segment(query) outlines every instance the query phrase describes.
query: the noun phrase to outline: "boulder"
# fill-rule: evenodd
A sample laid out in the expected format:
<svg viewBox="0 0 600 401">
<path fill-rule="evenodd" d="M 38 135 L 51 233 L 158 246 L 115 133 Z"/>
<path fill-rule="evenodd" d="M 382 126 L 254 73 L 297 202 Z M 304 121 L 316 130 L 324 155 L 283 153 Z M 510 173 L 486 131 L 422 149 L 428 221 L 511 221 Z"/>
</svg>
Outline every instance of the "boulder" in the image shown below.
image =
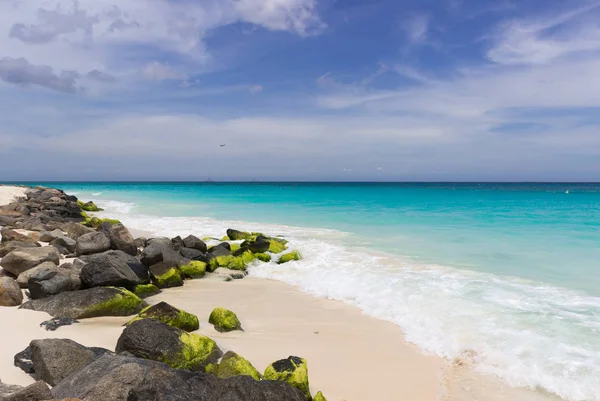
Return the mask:
<svg viewBox="0 0 600 401">
<path fill-rule="evenodd" d="M 31 350 L 31 359 L 33 366 L 33 375 L 37 380 L 41 380 L 53 386 L 74 372 L 79 370 L 101 356 L 111 352 L 102 348 L 91 348 L 85 347 L 69 339 L 44 339 L 32 341 L 29 346 Z"/>
<path fill-rule="evenodd" d="M 86 401 L 144 401 L 148 400 L 189 401 L 247 401 L 251 400 L 272 401 L 304 401 L 305 397 L 300 391 L 283 382 L 256 381 L 249 377 L 239 376 L 228 379 L 222 379 L 203 373 L 171 368 L 166 364 L 123 355 L 105 355 L 62 381 L 51 390 L 55 399 L 76 398 Z"/>
<path fill-rule="evenodd" d="M 30 347 L 27 347 L 26 349 L 20 352 L 15 355 L 13 360 L 14 362 L 14 366 L 22 370 L 28 374 L 34 374 L 34 369 L 32 359 L 32 352 Z"/>
<path fill-rule="evenodd" d="M 8 396 L 2 398 L 2 401 L 36 401 L 51 400 L 53 396 L 47 384 L 42 381 L 39 381 L 35 383 L 11 394 Z"/>
<path fill-rule="evenodd" d="M 8 277 L 0 277 L 0 306 L 17 306 L 21 304 L 23 300 L 23 295 L 18 283 L 14 280 Z"/>
<path fill-rule="evenodd" d="M 147 298 L 154 295 L 161 293 L 161 291 L 156 285 L 152 284 L 143 284 L 135 286 L 133 290 L 134 294 L 143 299 Z"/>
<path fill-rule="evenodd" d="M 56 229 L 52 231 L 44 231 L 40 233 L 40 241 L 46 242 L 50 242 L 57 238 L 65 237 L 66 235 L 62 230 Z"/>
<path fill-rule="evenodd" d="M 292 261 L 297 261 L 303 259 L 298 251 L 292 251 L 292 252 L 282 255 L 277 262 L 277 264 L 283 264 Z"/>
<path fill-rule="evenodd" d="M 133 256 L 137 256 L 137 247 L 131 234 L 127 228 L 121 224 L 111 225 L 108 231 L 108 237 L 109 237 L 112 249 L 119 250 Z"/>
<path fill-rule="evenodd" d="M 184 247 L 184 243 L 182 238 L 179 236 L 172 238 L 172 241 L 173 247 L 175 250 L 179 250 Z"/>
<path fill-rule="evenodd" d="M 209 319 L 209 323 L 213 324 L 215 329 L 220 332 L 227 332 L 237 330 L 243 330 L 240 322 L 237 317 L 235 313 L 231 311 L 224 308 L 215 308 L 210 315 Z"/>
<path fill-rule="evenodd" d="M 28 283 L 29 294 L 31 299 L 41 299 L 64 292 L 77 290 L 79 288 L 73 288 L 78 286 L 79 282 L 74 283 L 71 276 L 68 272 L 62 272 L 54 270 L 39 271 L 36 275 L 29 278 Z"/>
<path fill-rule="evenodd" d="M 1 242 L 4 243 L 12 241 L 28 242 L 29 243 L 37 244 L 37 241 L 29 237 L 14 230 L 7 229 L 3 229 L 1 232 L 1 236 L 2 236 Z"/>
<path fill-rule="evenodd" d="M 69 238 L 76 240 L 83 235 L 86 234 L 95 232 L 95 230 L 78 223 L 67 223 L 63 228 Z"/>
<path fill-rule="evenodd" d="M 191 332 L 199 329 L 199 323 L 198 318 L 194 315 L 176 308 L 165 302 L 161 302 L 155 305 L 145 308 L 133 319 L 125 325 L 129 325 L 136 321 L 143 319 L 154 319 L 173 327 L 186 331 Z"/>
<path fill-rule="evenodd" d="M 153 282 L 157 287 L 162 288 L 170 288 L 174 287 L 183 286 L 183 279 L 180 270 L 176 267 L 172 267 L 168 265 L 163 262 L 160 262 L 150 267 L 150 271 L 152 278 Z"/>
<path fill-rule="evenodd" d="M 14 250 L 20 248 L 30 248 L 41 247 L 41 245 L 37 243 L 26 242 L 16 241 L 11 241 L 9 242 L 0 244 L 0 258 L 4 257 L 5 256 Z"/>
<path fill-rule="evenodd" d="M 209 364 L 215 363 L 222 356 L 222 352 L 213 340 L 203 335 L 189 333 L 183 330 L 173 327 L 154 319 L 142 319 L 132 323 L 124 330 L 119 339 L 116 348 L 117 353 L 126 351 L 138 357 L 163 362 L 174 368 L 201 371 Z"/>
<path fill-rule="evenodd" d="M 191 261 L 190 263 L 182 266 L 179 269 L 184 278 L 188 278 L 195 279 L 204 277 L 206 273 L 207 265 L 205 262 L 199 261 Z"/>
<path fill-rule="evenodd" d="M 27 288 L 28 284 L 30 278 L 34 277 L 43 272 L 49 271 L 53 271 L 60 272 L 62 268 L 51 262 L 44 262 L 20 274 L 17 278 L 17 282 L 21 288 Z"/>
<path fill-rule="evenodd" d="M 269 251 L 271 245 L 272 244 L 263 237 L 259 237 L 255 240 L 257 241 L 252 241 L 245 244 L 253 253 L 264 253 L 268 251 Z"/>
<path fill-rule="evenodd" d="M 190 235 L 182 240 L 185 248 L 189 248 L 197 250 L 203 253 L 203 254 L 207 252 L 207 247 L 204 241 L 192 235 Z"/>
<path fill-rule="evenodd" d="M 269 241 L 269 252 L 273 253 L 274 254 L 278 254 L 283 252 L 288 249 L 287 248 L 286 244 L 285 246 L 286 241 L 278 239 L 270 238 Z"/>
<path fill-rule="evenodd" d="M 137 248 L 142 248 L 146 247 L 147 243 L 147 239 L 143 237 L 139 237 L 135 239 L 134 238 L 134 243 Z"/>
<path fill-rule="evenodd" d="M 228 378 L 238 376 L 248 376 L 257 381 L 261 379 L 261 375 L 249 361 L 232 351 L 228 351 L 217 365 L 210 365 L 206 368 L 207 372 L 215 375 L 221 378 Z"/>
<path fill-rule="evenodd" d="M 81 277 L 82 283 L 88 287 L 113 286 L 132 288 L 139 284 L 144 284 L 149 282 L 149 273 L 147 268 L 134 257 L 120 250 L 114 250 L 83 257 L 85 264 L 81 271 Z"/>
<path fill-rule="evenodd" d="M 82 201 L 78 201 L 78 203 L 82 210 L 89 212 L 96 212 L 103 211 L 103 209 L 99 208 L 95 205 L 93 201 L 91 201 L 84 203 Z"/>
<path fill-rule="evenodd" d="M 191 260 L 206 261 L 206 259 L 205 254 L 204 254 L 200 251 L 196 249 L 190 248 L 185 248 L 185 247 L 180 249 L 180 253 L 183 257 Z"/>
<path fill-rule="evenodd" d="M 256 259 L 266 263 L 270 262 L 272 258 L 271 255 L 264 253 L 255 253 L 254 255 Z"/>
<path fill-rule="evenodd" d="M 80 236 L 76 241 L 76 251 L 77 255 L 86 255 L 99 253 L 104 252 L 110 249 L 111 243 L 108 237 L 104 233 L 100 232 L 93 232 Z"/>
<path fill-rule="evenodd" d="M 52 246 L 44 246 L 46 247 L 20 248 L 14 250 L 0 260 L 0 265 L 7 271 L 15 276 L 17 276 L 23 272 L 32 268 L 44 262 L 51 262 L 58 266 L 60 255 L 56 248 Z"/>
<path fill-rule="evenodd" d="M 44 327 L 46 331 L 56 331 L 59 327 L 66 326 L 78 323 L 80 322 L 76 320 L 71 318 L 54 318 L 49 320 L 45 321 L 40 324 L 40 327 Z"/>
<path fill-rule="evenodd" d="M 234 241 L 237 240 L 252 240 L 256 237 L 254 235 L 248 232 L 245 232 L 232 229 L 228 229 L 227 232 L 227 237 Z"/>
<path fill-rule="evenodd" d="M 308 401 L 312 399 L 309 388 L 308 371 L 306 360 L 302 358 L 294 356 L 289 356 L 288 358 L 277 361 L 267 367 L 263 376 L 263 380 L 281 381 L 285 382 L 299 389 L 305 396 Z"/>
<path fill-rule="evenodd" d="M 69 253 L 74 253 L 76 250 L 76 241 L 70 238 L 66 237 L 58 237 L 51 241 L 50 245 L 57 247 L 58 249 L 62 248 L 66 249 Z"/>
<path fill-rule="evenodd" d="M 136 314 L 148 305 L 141 299 L 134 294 L 122 288 L 106 287 L 97 287 L 89 289 L 77 291 L 65 292 L 45 298 L 31 301 L 24 303 L 20 308 L 46 312 L 54 317 L 67 317 L 75 319 L 80 319 L 103 316 L 128 316 Z"/>
<path fill-rule="evenodd" d="M 150 266 L 154 265 L 163 261 L 163 253 L 174 252 L 173 246 L 171 240 L 168 238 L 155 238 L 150 240 L 149 240 L 147 245 L 141 253 L 140 258 L 141 262 L 146 266 Z"/>
<path fill-rule="evenodd" d="M 3 383 L 0 380 L 0 400 L 1 400 L 5 399 L 2 397 L 7 397 L 14 393 L 15 393 L 22 390 L 23 388 L 22 386 L 12 385 L 7 384 Z"/>
<path fill-rule="evenodd" d="M 248 274 L 244 271 L 234 270 L 226 268 L 217 268 L 214 272 L 214 274 L 225 279 L 225 281 L 229 281 L 233 280 L 242 279 Z"/>
</svg>

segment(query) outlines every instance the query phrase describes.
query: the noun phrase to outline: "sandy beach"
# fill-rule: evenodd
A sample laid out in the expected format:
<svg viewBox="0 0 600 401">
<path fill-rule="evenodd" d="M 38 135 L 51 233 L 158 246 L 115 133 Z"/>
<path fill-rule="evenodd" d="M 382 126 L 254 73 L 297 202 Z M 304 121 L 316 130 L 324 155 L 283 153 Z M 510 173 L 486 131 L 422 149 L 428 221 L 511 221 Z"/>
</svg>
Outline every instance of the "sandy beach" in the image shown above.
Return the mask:
<svg viewBox="0 0 600 401">
<path fill-rule="evenodd" d="M 424 354 L 418 349 L 404 340 L 402 332 L 398 326 L 365 315 L 358 309 L 338 301 L 316 298 L 303 293 L 291 286 L 279 282 L 249 277 L 228 282 L 214 275 L 203 279 L 186 281 L 185 286 L 165 290 L 160 294 L 146 300 L 151 304 L 163 301 L 198 316 L 200 320 L 200 332 L 214 339 L 224 351 L 233 350 L 247 358 L 260 372 L 273 361 L 292 355 L 304 357 L 308 362 L 310 383 L 312 392 L 322 391 L 330 401 L 394 401 L 403 400 L 426 401 L 451 400 L 536 400 L 549 399 L 528 390 L 514 389 L 493 378 L 476 374 L 470 368 L 468 360 L 450 361 Z M 128 318 L 108 317 L 82 320 L 79 324 L 62 327 L 55 332 L 47 331 L 40 327 L 41 322 L 50 318 L 48 314 L 5 307 L 0 309 L 0 316 L 4 329 L 0 331 L 0 379 L 5 383 L 25 385 L 35 381 L 13 365 L 13 356 L 25 348 L 31 340 L 42 338 L 68 338 L 87 346 L 98 346 L 113 350 Z M 208 322 L 208 316 L 215 307 L 229 308 L 238 314 L 245 332 L 218 333 Z M 22 188 L 0 187 L 0 204 L 7 203 L 15 196 L 24 193 Z"/>
</svg>

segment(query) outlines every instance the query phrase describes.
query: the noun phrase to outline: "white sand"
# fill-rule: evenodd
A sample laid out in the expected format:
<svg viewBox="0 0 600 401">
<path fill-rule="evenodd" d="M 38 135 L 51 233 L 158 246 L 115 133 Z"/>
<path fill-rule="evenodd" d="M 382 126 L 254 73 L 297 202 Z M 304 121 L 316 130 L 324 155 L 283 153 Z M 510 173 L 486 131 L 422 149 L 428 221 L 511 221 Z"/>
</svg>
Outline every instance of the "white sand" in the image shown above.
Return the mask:
<svg viewBox="0 0 600 401">
<path fill-rule="evenodd" d="M 23 197 L 25 194 L 26 188 L 21 187 L 9 186 L 0 186 L 0 206 L 5 205 L 11 203 L 18 197 Z"/>
</svg>

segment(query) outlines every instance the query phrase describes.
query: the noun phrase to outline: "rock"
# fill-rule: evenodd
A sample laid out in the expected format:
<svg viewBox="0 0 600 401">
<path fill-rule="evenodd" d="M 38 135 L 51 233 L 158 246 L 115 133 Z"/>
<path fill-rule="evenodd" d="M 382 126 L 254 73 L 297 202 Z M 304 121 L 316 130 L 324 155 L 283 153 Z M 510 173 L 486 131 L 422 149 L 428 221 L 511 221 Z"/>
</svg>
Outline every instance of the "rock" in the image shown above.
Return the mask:
<svg viewBox="0 0 600 401">
<path fill-rule="evenodd" d="M 40 233 L 40 241 L 46 242 L 50 242 L 58 238 L 60 238 L 66 236 L 66 235 L 62 230 L 56 229 L 55 230 L 48 232 L 49 231 L 44 231 Z"/>
<path fill-rule="evenodd" d="M 147 266 L 151 266 L 163 261 L 163 253 L 170 252 L 174 252 L 173 246 L 171 240 L 167 238 L 156 238 L 149 240 L 147 246 L 143 250 L 140 256 L 140 259 L 143 264 Z"/>
<path fill-rule="evenodd" d="M 30 343 L 31 353 L 31 359 L 33 364 L 34 376 L 37 380 L 41 380 L 53 386 L 59 383 L 60 381 L 74 372 L 79 370 L 106 353 L 110 353 L 110 351 L 100 348 L 88 348 L 68 339 L 45 339 L 41 340 L 35 340 Z"/>
<path fill-rule="evenodd" d="M 111 225 L 108 234 L 110 241 L 112 249 L 120 250 L 130 255 L 135 256 L 137 255 L 137 247 L 131 234 L 127 228 L 121 224 Z"/>
<path fill-rule="evenodd" d="M 254 240 L 255 236 L 248 232 L 245 232 L 232 229 L 228 229 L 227 232 L 227 236 L 232 240 Z"/>
<path fill-rule="evenodd" d="M 27 288 L 28 284 L 30 278 L 37 276 L 43 272 L 50 271 L 54 271 L 58 272 L 62 270 L 62 268 L 51 262 L 44 262 L 20 274 L 17 278 L 17 282 L 21 288 Z"/>
<path fill-rule="evenodd" d="M 80 236 L 76 241 L 76 251 L 77 255 L 86 255 L 100 253 L 106 251 L 110 249 L 111 243 L 108 237 L 104 233 L 100 232 L 93 232 Z"/>
<path fill-rule="evenodd" d="M 133 290 L 134 294 L 143 299 L 147 298 L 154 295 L 161 293 L 161 291 L 156 285 L 152 284 L 141 284 L 143 285 L 139 285 L 135 286 Z"/>
<path fill-rule="evenodd" d="M 66 249 L 69 253 L 74 253 L 76 249 L 76 241 L 70 238 L 66 237 L 58 237 L 51 241 L 49 244 L 58 248 L 62 248 Z"/>
<path fill-rule="evenodd" d="M 269 252 L 273 253 L 274 254 L 278 254 L 283 252 L 288 249 L 284 242 L 280 241 L 281 240 L 271 238 L 269 244 Z"/>
<path fill-rule="evenodd" d="M 143 319 L 154 319 L 173 327 L 186 331 L 191 332 L 199 329 L 199 323 L 198 318 L 194 315 L 176 308 L 165 302 L 161 302 L 155 305 L 145 308 L 133 319 L 125 325 L 129 325 L 136 321 Z"/>
<path fill-rule="evenodd" d="M 313 401 L 327 401 L 327 400 L 324 396 L 320 390 L 313 398 Z"/>
<path fill-rule="evenodd" d="M 143 319 L 131 323 L 123 332 L 118 341 L 116 348 L 117 353 L 126 351 L 136 356 L 166 363 L 173 368 L 201 371 L 209 364 L 214 363 L 222 356 L 222 352 L 214 341 L 205 336 L 190 333 L 153 319 Z"/>
<path fill-rule="evenodd" d="M 297 251 L 292 251 L 292 252 L 282 255 L 277 262 L 277 264 L 281 264 L 286 263 L 292 261 L 297 261 L 302 259 L 300 253 Z"/>
<path fill-rule="evenodd" d="M 219 267 L 223 267 L 234 270 L 246 270 L 249 263 L 256 259 L 256 255 L 249 250 L 246 250 L 240 253 L 236 251 L 234 255 L 220 256 L 215 257 L 210 259 L 208 267 L 209 271 L 214 271 Z"/>
<path fill-rule="evenodd" d="M 204 277 L 206 273 L 207 265 L 205 262 L 199 261 L 193 261 L 188 264 L 181 266 L 179 269 L 184 277 L 187 278 L 195 279 Z"/>
<path fill-rule="evenodd" d="M 263 376 L 263 380 L 282 381 L 287 383 L 299 389 L 305 395 L 307 400 L 311 400 L 311 396 L 309 388 L 308 371 L 306 360 L 295 356 L 289 356 L 288 358 L 277 361 L 267 367 Z"/>
<path fill-rule="evenodd" d="M 263 253 L 258 253 L 254 254 L 255 258 L 261 261 L 266 263 L 270 262 L 272 258 L 271 257 L 269 254 Z"/>
<path fill-rule="evenodd" d="M 211 373 L 221 378 L 228 378 L 238 376 L 249 376 L 258 381 L 261 379 L 261 375 L 249 361 L 232 351 L 228 351 L 221 360 L 218 365 L 209 365 L 212 367 L 207 367 L 207 372 Z"/>
<path fill-rule="evenodd" d="M 72 291 L 77 289 L 73 287 L 77 284 L 73 284 L 72 279 L 70 274 L 56 271 L 45 270 L 31 277 L 28 281 L 28 287 L 31 299 L 41 299 L 67 291 Z"/>
<path fill-rule="evenodd" d="M 81 271 L 81 277 L 82 283 L 88 287 L 113 286 L 132 288 L 137 285 L 144 284 L 149 282 L 149 273 L 146 267 L 138 261 L 138 259 L 120 250 L 112 250 L 82 258 L 85 263 Z"/>
<path fill-rule="evenodd" d="M 175 250 L 179 250 L 184 247 L 183 239 L 179 236 L 172 238 L 173 249 L 174 248 Z"/>
<path fill-rule="evenodd" d="M 78 223 L 69 223 L 63 227 L 65 232 L 67 232 L 67 236 L 72 239 L 76 240 L 83 235 L 86 234 L 95 232 L 96 231 L 91 228 L 90 228 Z"/>
<path fill-rule="evenodd" d="M 262 237 L 258 237 L 255 241 L 249 242 L 245 245 L 254 253 L 264 253 L 268 251 L 271 245 L 271 243 Z"/>
<path fill-rule="evenodd" d="M 181 248 L 180 250 L 180 254 L 184 257 L 191 260 L 196 260 L 205 262 L 206 260 L 205 254 L 198 250 L 190 248 Z"/>
<path fill-rule="evenodd" d="M 32 360 L 32 352 L 30 347 L 27 347 L 26 349 L 18 353 L 14 357 L 14 366 L 19 368 L 28 374 L 33 374 L 35 371 Z"/>
<path fill-rule="evenodd" d="M 31 301 L 24 303 L 20 308 L 46 312 L 54 317 L 67 317 L 75 319 L 80 319 L 103 316 L 128 316 L 136 314 L 148 305 L 134 294 L 122 288 L 106 287 L 97 287 L 89 289 L 78 291 L 65 292 L 45 298 Z"/>
<path fill-rule="evenodd" d="M 9 230 L 4 229 L 0 231 L 2 237 L 1 242 L 4 243 L 12 241 L 28 242 L 29 243 L 37 244 L 37 241 L 29 237 L 14 230 Z"/>
<path fill-rule="evenodd" d="M 241 271 L 233 270 L 225 268 L 217 268 L 214 272 L 214 274 L 219 276 L 225 278 L 226 281 L 236 280 L 238 279 L 242 279 L 248 274 L 244 271 Z"/>
<path fill-rule="evenodd" d="M 64 380 L 52 389 L 53 396 L 58 399 L 77 398 L 86 401 L 146 401 L 150 400 L 163 401 L 304 401 L 305 397 L 300 391 L 283 382 L 256 381 L 251 378 L 244 376 L 222 379 L 203 373 L 171 368 L 163 363 L 122 355 L 109 356 L 105 355 Z"/>
<path fill-rule="evenodd" d="M 0 260 L 0 265 L 7 271 L 15 276 L 17 276 L 23 272 L 32 268 L 44 262 L 51 262 L 58 266 L 60 256 L 56 248 L 52 246 L 44 246 L 46 247 L 20 248 L 14 250 Z"/>
<path fill-rule="evenodd" d="M 44 327 L 46 331 L 55 331 L 60 327 L 75 324 L 80 322 L 76 320 L 71 318 L 62 318 L 58 317 L 60 318 L 55 318 L 45 321 L 40 324 L 40 327 Z"/>
<path fill-rule="evenodd" d="M 5 384 L 0 381 L 0 400 L 1 400 L 5 399 L 2 397 L 7 397 L 14 393 L 15 393 L 22 390 L 23 388 L 22 386 L 12 385 Z"/>
<path fill-rule="evenodd" d="M 42 381 L 39 381 L 18 391 L 11 394 L 11 395 L 2 398 L 2 401 L 36 401 L 51 400 L 53 396 L 47 384 Z"/>
<path fill-rule="evenodd" d="M 137 248 L 142 248 L 146 247 L 147 243 L 147 239 L 143 237 L 139 237 L 139 238 L 134 239 L 134 243 Z"/>
<path fill-rule="evenodd" d="M 80 201 L 78 201 L 79 204 L 82 210 L 89 212 L 94 212 L 103 211 L 103 209 L 99 208 L 95 205 L 93 201 L 90 201 L 86 203 L 84 203 Z"/>
<path fill-rule="evenodd" d="M 183 279 L 181 273 L 179 269 L 175 267 L 166 266 L 164 262 L 160 262 L 150 267 L 150 272 L 154 283 L 157 287 L 162 288 L 170 288 L 179 286 L 183 286 Z"/>
<path fill-rule="evenodd" d="M 5 256 L 11 252 L 16 249 L 23 248 L 32 248 L 41 247 L 41 245 L 36 242 L 36 243 L 16 241 L 11 241 L 9 242 L 0 244 L 0 258 L 4 257 Z"/>
<path fill-rule="evenodd" d="M 21 290 L 19 286 L 16 281 L 8 277 L 0 277 L 0 306 L 16 306 L 21 305 L 23 299 L 23 295 Z"/>
<path fill-rule="evenodd" d="M 229 310 L 222 308 L 215 308 L 210 315 L 209 319 L 209 323 L 213 324 L 216 330 L 220 332 L 227 332 L 235 330 L 243 330 L 240 322 L 237 317 L 235 313 Z"/>
<path fill-rule="evenodd" d="M 185 248 L 189 248 L 197 250 L 203 253 L 204 255 L 207 251 L 207 247 L 204 241 L 192 235 L 190 235 L 182 240 Z"/>
</svg>

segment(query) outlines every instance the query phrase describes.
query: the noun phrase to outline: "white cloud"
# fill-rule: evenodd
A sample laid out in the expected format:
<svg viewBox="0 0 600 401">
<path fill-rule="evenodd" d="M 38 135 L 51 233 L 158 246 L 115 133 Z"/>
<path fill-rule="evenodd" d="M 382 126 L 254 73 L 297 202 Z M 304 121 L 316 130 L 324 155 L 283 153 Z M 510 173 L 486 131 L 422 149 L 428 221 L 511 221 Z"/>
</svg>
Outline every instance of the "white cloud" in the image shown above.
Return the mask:
<svg viewBox="0 0 600 401">
<path fill-rule="evenodd" d="M 173 80 L 185 79 L 185 75 L 179 73 L 169 66 L 158 62 L 152 62 L 144 67 L 142 70 L 142 74 L 148 79 L 158 81 L 175 79 Z"/>
<path fill-rule="evenodd" d="M 428 36 L 430 18 L 428 14 L 415 14 L 403 21 L 402 26 L 406 33 L 408 39 L 410 43 L 419 43 L 427 41 L 427 34 Z"/>
<path fill-rule="evenodd" d="M 80 75 L 74 71 L 69 71 L 55 72 L 51 67 L 44 65 L 33 65 L 23 58 L 14 59 L 14 58 L 5 57 L 0 59 L 0 80 L 12 84 L 24 86 L 36 85 L 60 92 L 71 93 L 76 93 L 79 89 L 76 84 L 76 80 Z"/>
</svg>

